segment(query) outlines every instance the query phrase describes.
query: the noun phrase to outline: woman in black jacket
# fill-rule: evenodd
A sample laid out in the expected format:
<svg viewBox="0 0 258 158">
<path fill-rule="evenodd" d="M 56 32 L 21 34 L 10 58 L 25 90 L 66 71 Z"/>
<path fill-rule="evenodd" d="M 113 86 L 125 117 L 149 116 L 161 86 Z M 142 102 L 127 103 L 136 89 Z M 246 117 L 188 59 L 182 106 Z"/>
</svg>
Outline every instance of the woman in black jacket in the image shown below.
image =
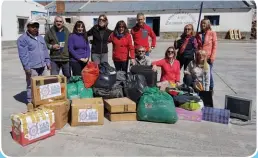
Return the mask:
<svg viewBox="0 0 258 158">
<path fill-rule="evenodd" d="M 104 62 L 108 62 L 108 39 L 112 31 L 107 28 L 108 24 L 108 20 L 106 16 L 107 15 L 100 15 L 98 19 L 98 24 L 92 27 L 87 33 L 88 36 L 93 36 L 92 46 L 91 50 L 92 54 L 91 57 L 93 62 L 95 62 L 99 64 Z"/>
<path fill-rule="evenodd" d="M 197 43 L 196 39 L 194 35 L 194 29 L 192 24 L 189 24 L 184 27 L 184 32 L 181 36 L 181 38 L 175 41 L 174 46 L 177 50 L 178 48 L 177 56 L 177 60 L 179 60 L 180 64 L 180 70 L 184 65 L 184 70 L 185 70 L 189 63 L 193 60 L 194 60 L 196 51 L 197 49 Z"/>
</svg>

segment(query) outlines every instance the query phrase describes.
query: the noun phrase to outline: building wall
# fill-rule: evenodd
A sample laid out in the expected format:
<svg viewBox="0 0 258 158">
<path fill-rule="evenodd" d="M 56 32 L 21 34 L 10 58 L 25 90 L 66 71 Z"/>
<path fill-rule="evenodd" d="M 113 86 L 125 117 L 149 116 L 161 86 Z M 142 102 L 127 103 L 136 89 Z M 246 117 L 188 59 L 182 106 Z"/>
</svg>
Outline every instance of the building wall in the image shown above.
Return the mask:
<svg viewBox="0 0 258 158">
<path fill-rule="evenodd" d="M 223 12 L 215 13 L 217 12 L 207 13 L 203 13 L 201 17 L 201 19 L 203 19 L 205 15 L 220 15 L 220 22 L 219 26 L 212 26 L 212 29 L 218 32 L 226 32 L 230 29 L 238 29 L 243 32 L 250 32 L 251 30 L 252 16 L 252 11 L 250 10 L 251 11 L 241 12 Z M 194 13 L 177 13 L 155 14 L 145 14 L 147 18 L 148 17 L 160 17 L 160 32 L 182 32 L 184 27 L 187 23 L 192 23 L 196 29 L 198 21 L 199 15 L 200 14 L 196 12 Z M 116 15 L 110 15 L 107 12 L 109 23 L 108 27 L 113 30 L 118 20 L 124 20 L 127 24 L 127 19 L 130 18 L 135 18 L 137 13 L 133 13 L 125 15 L 119 15 L 119 13 Z M 93 20 L 94 18 L 98 18 L 98 15 L 91 15 L 87 16 L 83 15 L 81 17 L 80 15 L 80 20 L 84 21 L 87 29 L 90 29 L 93 25 Z"/>
<path fill-rule="evenodd" d="M 18 21 L 17 16 L 22 17 L 31 18 L 31 11 L 46 12 L 47 12 L 44 8 L 44 7 L 39 4 L 37 4 L 33 2 L 27 1 L 29 2 L 21 1 L 3 1 L 1 10 L 2 12 L 2 41 L 10 41 L 17 40 L 17 38 L 22 34 L 18 34 Z"/>
</svg>

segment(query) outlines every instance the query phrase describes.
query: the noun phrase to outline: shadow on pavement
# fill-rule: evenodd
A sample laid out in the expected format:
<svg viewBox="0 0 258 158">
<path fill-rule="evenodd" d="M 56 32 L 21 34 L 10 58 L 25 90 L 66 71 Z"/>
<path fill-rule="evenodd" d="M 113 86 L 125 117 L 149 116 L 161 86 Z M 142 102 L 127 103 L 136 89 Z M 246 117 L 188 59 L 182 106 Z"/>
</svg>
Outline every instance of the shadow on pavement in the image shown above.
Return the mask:
<svg viewBox="0 0 258 158">
<path fill-rule="evenodd" d="M 21 93 L 14 95 L 16 96 L 13 96 L 15 100 L 16 100 L 25 104 L 27 104 L 27 98 L 26 100 L 27 96 L 27 92 L 25 91 L 24 91 L 20 92 Z"/>
</svg>

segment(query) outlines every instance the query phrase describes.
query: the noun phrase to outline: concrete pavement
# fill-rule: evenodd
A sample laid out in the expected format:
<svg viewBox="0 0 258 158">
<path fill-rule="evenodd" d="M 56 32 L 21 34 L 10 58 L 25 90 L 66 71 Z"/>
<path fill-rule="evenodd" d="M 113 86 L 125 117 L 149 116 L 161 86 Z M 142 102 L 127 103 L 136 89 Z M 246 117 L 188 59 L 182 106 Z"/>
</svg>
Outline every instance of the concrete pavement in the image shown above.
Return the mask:
<svg viewBox="0 0 258 158">
<path fill-rule="evenodd" d="M 17 53 L 17 48 L 2 50 L 2 148 L 4 153 L 9 156 L 248 156 L 253 154 L 256 149 L 256 124 L 243 126 L 233 125 L 226 125 L 203 121 L 200 123 L 179 120 L 175 125 L 158 123 L 140 122 L 110 122 L 105 119 L 105 124 L 101 126 L 70 127 L 68 124 L 54 136 L 45 140 L 37 142 L 26 147 L 22 147 L 12 140 L 10 133 L 11 127 L 10 115 L 14 113 L 22 112 L 26 110 L 26 105 L 22 103 L 23 99 L 26 95 L 25 90 L 26 86 L 25 75 L 22 69 Z M 219 42 L 217 57 L 214 67 L 214 76 L 215 84 L 214 103 L 216 108 L 224 108 L 224 100 L 226 94 L 247 97 L 253 100 L 253 112 L 254 124 L 256 120 L 256 43 L 235 43 Z M 162 58 L 167 47 L 173 44 L 170 42 L 159 42 L 151 57 L 154 59 Z M 112 61 L 110 56 L 110 63 Z"/>
</svg>

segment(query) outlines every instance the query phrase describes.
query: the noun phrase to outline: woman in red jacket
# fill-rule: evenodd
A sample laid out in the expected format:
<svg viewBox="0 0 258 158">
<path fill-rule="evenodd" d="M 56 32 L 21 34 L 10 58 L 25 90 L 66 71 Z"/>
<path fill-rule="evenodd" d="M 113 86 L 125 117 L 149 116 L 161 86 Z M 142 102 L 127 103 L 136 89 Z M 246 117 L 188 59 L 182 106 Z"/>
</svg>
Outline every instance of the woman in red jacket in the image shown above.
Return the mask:
<svg viewBox="0 0 258 158">
<path fill-rule="evenodd" d="M 154 72 L 155 71 L 157 71 L 157 66 L 161 67 L 161 82 L 164 81 L 169 81 L 170 83 L 174 83 L 178 85 L 179 85 L 180 79 L 180 64 L 178 60 L 176 60 L 176 52 L 174 47 L 172 46 L 167 49 L 165 54 L 165 58 L 154 62 L 152 63 Z"/>
<path fill-rule="evenodd" d="M 132 38 L 127 27 L 125 22 L 123 21 L 119 21 L 116 25 L 114 32 L 111 34 L 108 41 L 111 42 L 112 42 L 113 46 L 113 57 L 112 57 L 117 71 L 127 71 L 128 63 L 131 58 L 133 64 L 135 64 L 135 56 L 134 47 L 132 43 Z"/>
</svg>

